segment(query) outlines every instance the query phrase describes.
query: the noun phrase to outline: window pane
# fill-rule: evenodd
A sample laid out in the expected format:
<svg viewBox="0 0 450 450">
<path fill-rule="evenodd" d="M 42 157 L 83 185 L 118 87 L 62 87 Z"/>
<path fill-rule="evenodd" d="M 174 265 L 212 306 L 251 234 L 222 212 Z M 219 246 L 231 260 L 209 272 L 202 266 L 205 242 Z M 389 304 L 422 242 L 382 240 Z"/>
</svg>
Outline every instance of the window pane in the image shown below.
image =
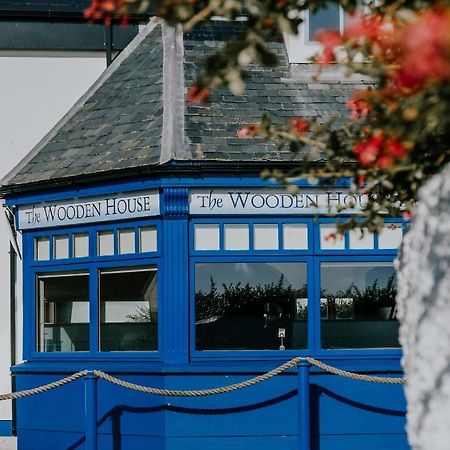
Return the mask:
<svg viewBox="0 0 450 450">
<path fill-rule="evenodd" d="M 331 29 L 340 30 L 340 13 L 338 4 L 328 4 L 327 6 L 318 10 L 313 14 L 309 14 L 309 40 L 313 41 L 317 32 L 322 29 Z"/>
<path fill-rule="evenodd" d="M 89 237 L 88 233 L 77 233 L 79 234 L 74 234 L 73 239 L 73 254 L 74 258 L 88 257 L 89 255 Z"/>
<path fill-rule="evenodd" d="M 320 224 L 320 248 L 323 250 L 341 250 L 345 249 L 345 241 L 342 235 L 337 235 L 335 239 L 332 235 L 337 231 L 335 224 Z"/>
<path fill-rule="evenodd" d="M 50 258 L 50 241 L 48 237 L 37 237 L 39 238 L 35 238 L 35 260 L 39 261 L 43 261 L 51 259 Z"/>
<path fill-rule="evenodd" d="M 194 246 L 195 250 L 219 250 L 219 224 L 194 224 Z"/>
<path fill-rule="evenodd" d="M 360 249 L 374 249 L 374 235 L 365 228 L 363 234 L 359 228 L 349 231 L 349 248 L 357 250 Z"/>
<path fill-rule="evenodd" d="M 249 226 L 246 224 L 224 224 L 224 246 L 226 250 L 249 250 Z"/>
<path fill-rule="evenodd" d="M 98 246 L 97 252 L 98 256 L 103 256 L 114 255 L 114 235 L 113 231 L 102 231 L 98 233 L 97 247 Z"/>
<path fill-rule="evenodd" d="M 119 232 L 119 254 L 126 254 L 135 253 L 135 229 L 120 229 Z"/>
<path fill-rule="evenodd" d="M 68 274 L 42 275 L 37 277 L 38 300 L 38 352 L 64 352 L 85 351 L 89 350 L 89 282 L 87 273 L 66 273 Z"/>
<path fill-rule="evenodd" d="M 100 350 L 105 351 L 152 351 L 157 350 L 157 322 L 158 318 L 157 299 L 157 274 L 155 268 L 140 268 L 138 269 L 125 269 L 105 271 L 100 272 Z"/>
<path fill-rule="evenodd" d="M 378 262 L 363 263 L 344 262 L 340 263 L 321 263 L 321 298 L 320 302 L 322 325 L 322 348 L 365 348 L 398 347 L 398 325 L 395 306 L 396 286 L 395 273 L 392 263 Z"/>
<path fill-rule="evenodd" d="M 278 224 L 254 224 L 254 250 L 276 250 L 279 248 L 278 233 Z"/>
<path fill-rule="evenodd" d="M 378 237 L 378 249 L 396 249 L 400 246 L 402 239 L 403 235 L 402 224 L 386 224 L 383 228 L 381 232 Z"/>
<path fill-rule="evenodd" d="M 308 248 L 308 231 L 307 224 L 284 223 L 283 226 L 283 248 L 286 250 L 304 250 Z"/>
<path fill-rule="evenodd" d="M 263 349 L 278 350 L 282 344 L 287 349 L 307 348 L 307 272 L 305 263 L 200 263 L 195 265 L 195 286 L 196 346 L 197 350 L 220 350 L 224 349 L 245 350 L 254 350 Z M 278 337 L 279 329 L 285 329 L 285 337 L 283 341 Z"/>
<path fill-rule="evenodd" d="M 54 239 L 54 247 L 53 251 L 55 260 L 56 259 L 65 259 L 69 257 L 69 239 L 67 235 L 63 235 L 59 236 L 55 236 Z"/>
<path fill-rule="evenodd" d="M 153 227 L 143 227 L 139 229 L 140 235 L 140 252 L 153 252 L 157 251 L 157 232 L 156 227 L 152 226 Z"/>
</svg>

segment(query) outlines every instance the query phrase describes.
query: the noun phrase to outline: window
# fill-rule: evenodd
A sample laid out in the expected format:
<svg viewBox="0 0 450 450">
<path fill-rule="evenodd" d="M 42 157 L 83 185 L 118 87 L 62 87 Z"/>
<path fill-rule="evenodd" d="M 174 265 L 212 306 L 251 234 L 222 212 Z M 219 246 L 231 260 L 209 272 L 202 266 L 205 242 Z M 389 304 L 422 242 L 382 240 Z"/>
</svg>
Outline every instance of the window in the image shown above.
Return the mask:
<svg viewBox="0 0 450 450">
<path fill-rule="evenodd" d="M 321 344 L 323 348 L 366 348 L 399 347 L 395 304 L 396 288 L 395 273 L 392 263 L 388 262 L 322 262 L 320 266 L 320 277 Z"/>
<path fill-rule="evenodd" d="M 301 349 L 307 347 L 307 313 L 308 299 L 306 262 L 230 262 L 228 263 L 196 263 L 195 268 L 195 316 L 196 350 L 277 350 L 281 348 L 292 349 Z"/>
<path fill-rule="evenodd" d="M 73 352 L 89 350 L 89 278 L 87 273 L 81 272 L 73 272 L 71 273 L 45 274 L 37 276 L 38 306 L 37 316 L 38 324 L 38 352 Z"/>
<path fill-rule="evenodd" d="M 30 336 L 25 338 L 29 343 L 28 348 L 41 353 L 64 353 L 89 352 L 89 357 L 108 357 L 113 352 L 148 352 L 141 357 L 158 358 L 158 279 L 157 272 L 159 263 L 157 221 L 124 221 L 119 224 L 101 224 L 95 227 L 82 227 L 60 230 L 44 230 L 32 234 L 29 240 L 34 255 L 30 265 L 31 275 L 35 281 L 35 317 Z"/>
<path fill-rule="evenodd" d="M 307 22 L 308 26 L 308 41 L 315 41 L 315 36 L 318 31 L 322 29 L 330 29 L 341 30 L 341 10 L 338 4 L 329 4 L 324 7 L 319 9 L 313 14 L 308 14 L 308 18 Z"/>
<path fill-rule="evenodd" d="M 152 351 L 157 350 L 157 328 L 158 316 L 157 293 L 157 274 L 155 266 L 150 268 L 116 269 L 101 270 L 99 275 L 100 283 L 100 351 Z"/>
<path fill-rule="evenodd" d="M 396 288 L 395 271 L 392 262 L 403 234 L 403 224 L 399 222 L 387 223 L 379 236 L 366 230 L 348 230 L 343 237 L 333 238 L 337 223 L 328 217 L 317 220 L 274 217 L 266 220 L 243 218 L 215 220 L 194 219 L 192 225 L 191 257 L 194 274 L 193 300 L 194 304 L 194 348 L 197 356 L 221 357 L 218 351 L 235 351 L 288 350 L 318 351 L 364 349 L 395 349 L 399 347 L 395 302 Z"/>
</svg>

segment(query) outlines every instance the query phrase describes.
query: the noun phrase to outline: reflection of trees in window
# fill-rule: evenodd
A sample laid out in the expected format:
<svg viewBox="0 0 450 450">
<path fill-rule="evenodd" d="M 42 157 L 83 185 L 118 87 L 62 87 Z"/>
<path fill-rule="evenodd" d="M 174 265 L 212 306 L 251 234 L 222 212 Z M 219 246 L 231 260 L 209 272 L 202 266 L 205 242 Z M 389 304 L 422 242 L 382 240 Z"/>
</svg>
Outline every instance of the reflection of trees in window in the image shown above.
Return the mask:
<svg viewBox="0 0 450 450">
<path fill-rule="evenodd" d="M 395 312 L 396 284 L 395 275 L 391 275 L 388 279 L 385 285 L 380 285 L 377 278 L 371 285 L 367 286 L 362 290 L 353 284 L 345 291 L 341 290 L 333 294 L 327 294 L 326 288 L 321 290 L 321 314 L 322 318 L 332 319 L 373 318 L 373 317 L 391 319 L 395 319 Z M 379 312 L 384 308 L 390 308 L 387 317 L 382 317 Z"/>
<path fill-rule="evenodd" d="M 212 276 L 210 279 L 210 289 L 206 292 L 202 290 L 197 291 L 195 295 L 196 309 L 196 320 L 203 320 L 214 317 L 226 315 L 255 316 L 274 313 L 275 314 L 286 314 L 292 318 L 296 315 L 300 318 L 306 318 L 306 302 L 302 303 L 297 300 L 307 298 L 307 288 L 306 283 L 301 289 L 295 289 L 290 285 L 286 287 L 284 276 L 282 273 L 278 282 L 274 282 L 262 285 L 256 285 L 238 283 L 222 283 L 222 290 L 219 290 Z"/>
<path fill-rule="evenodd" d="M 127 318 L 129 322 L 140 323 L 144 322 L 147 323 L 152 322 L 152 312 L 150 307 L 148 306 L 136 306 L 136 312 L 132 314 L 127 315 L 126 318 Z"/>
</svg>

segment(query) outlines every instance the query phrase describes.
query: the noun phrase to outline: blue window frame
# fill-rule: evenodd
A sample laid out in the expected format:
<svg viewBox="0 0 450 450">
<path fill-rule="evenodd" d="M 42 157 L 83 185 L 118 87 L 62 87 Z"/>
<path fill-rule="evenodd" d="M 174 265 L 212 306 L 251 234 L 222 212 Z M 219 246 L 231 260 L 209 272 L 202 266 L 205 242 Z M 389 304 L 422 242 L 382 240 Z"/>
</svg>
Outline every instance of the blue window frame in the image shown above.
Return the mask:
<svg viewBox="0 0 450 450">
<path fill-rule="evenodd" d="M 312 354 L 333 357 L 349 355 L 386 356 L 400 356 L 400 350 L 394 347 L 354 348 L 336 345 L 327 345 L 321 334 L 325 326 L 321 318 L 321 264 L 326 263 L 341 264 L 350 263 L 363 267 L 392 263 L 397 253 L 398 237 L 406 230 L 403 220 L 386 220 L 386 228 L 382 237 L 365 234 L 361 244 L 356 240 L 358 232 L 346 232 L 340 249 L 321 248 L 321 226 L 331 226 L 336 223 L 336 218 L 288 218 L 274 217 L 263 219 L 256 219 L 247 217 L 196 218 L 191 220 L 190 231 L 190 288 L 191 301 L 190 352 L 193 360 L 206 358 L 219 359 L 239 358 L 252 359 L 279 358 L 281 353 L 287 357 L 300 354 Z M 236 350 L 236 343 L 220 350 L 211 345 L 210 350 L 198 345 L 197 329 L 199 318 L 204 323 L 208 322 L 207 318 L 197 316 L 195 301 L 197 289 L 196 284 L 196 265 L 255 263 L 307 263 L 308 295 L 307 330 L 308 342 L 304 349 L 268 350 Z M 283 244 L 283 224 L 302 224 L 307 227 L 308 245 L 306 249 L 286 250 Z M 278 247 L 270 250 L 258 250 L 254 244 L 254 227 L 259 224 L 273 224 L 278 231 Z M 244 250 L 227 249 L 224 236 L 228 224 L 241 224 L 240 230 L 245 230 L 248 225 L 248 247 Z M 213 248 L 203 249 L 196 244 L 196 229 L 203 230 L 202 225 L 208 233 L 208 227 L 215 226 L 215 244 Z M 208 320 L 217 320 L 218 314 Z M 349 324 L 356 328 L 356 321 Z M 376 290 L 381 286 L 375 284 Z M 222 339 L 224 335 L 218 332 Z"/>
<path fill-rule="evenodd" d="M 24 267 L 29 275 L 24 280 L 24 333 L 24 359 L 84 359 L 89 358 L 102 359 L 143 359 L 162 359 L 161 327 L 155 327 L 157 322 L 157 308 L 161 294 L 156 281 L 161 275 L 160 253 L 161 243 L 160 220 L 141 220 L 80 227 L 42 230 L 23 233 L 23 242 L 25 249 Z M 86 307 L 80 304 L 85 298 L 70 299 L 67 304 L 58 292 L 64 292 L 57 287 L 76 274 L 81 274 L 88 279 L 88 311 L 88 345 L 70 337 L 69 343 L 76 351 L 67 351 L 67 340 L 51 338 L 46 345 L 40 331 L 44 324 L 44 307 L 46 316 L 63 323 L 64 333 L 79 336 L 77 328 L 84 327 Z M 121 344 L 104 344 L 103 352 L 101 346 L 102 327 L 111 329 L 116 336 L 124 326 L 114 317 L 127 314 L 125 308 L 134 308 L 133 313 L 126 316 L 133 326 L 135 336 L 138 328 L 141 344 L 137 345 L 130 333 L 121 340 Z M 111 231 L 113 251 L 108 255 L 98 254 L 98 232 Z M 37 244 L 40 240 L 46 240 L 48 245 L 48 259 L 38 259 Z M 69 309 L 72 318 L 77 315 L 79 322 L 68 328 L 64 321 Z M 103 286 L 106 280 L 114 285 L 103 296 L 99 289 L 103 278 Z M 76 253 L 76 237 L 83 237 L 81 248 L 84 252 L 79 258 Z M 122 230 L 126 230 L 126 251 L 121 251 L 120 241 Z M 128 281 L 135 291 L 127 297 L 123 285 Z M 57 324 L 46 324 L 61 334 L 61 327 Z M 56 248 L 62 241 L 67 248 L 62 253 Z M 44 303 L 41 296 L 46 288 L 50 294 Z M 139 298 L 138 289 L 146 294 Z M 146 302 L 154 308 L 144 308 Z M 53 278 L 57 282 L 45 282 Z M 145 328 L 148 323 L 150 331 Z"/>
</svg>

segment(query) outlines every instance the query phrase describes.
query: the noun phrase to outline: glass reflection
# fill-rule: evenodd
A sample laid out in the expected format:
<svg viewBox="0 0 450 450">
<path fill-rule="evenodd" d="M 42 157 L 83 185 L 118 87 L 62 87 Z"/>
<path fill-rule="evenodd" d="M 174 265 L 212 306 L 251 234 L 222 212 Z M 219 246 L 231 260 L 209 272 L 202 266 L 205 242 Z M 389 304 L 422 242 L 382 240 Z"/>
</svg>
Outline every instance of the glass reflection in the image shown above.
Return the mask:
<svg viewBox="0 0 450 450">
<path fill-rule="evenodd" d="M 287 349 L 305 348 L 307 344 L 307 288 L 306 263 L 204 263 L 195 265 L 195 282 L 196 346 L 197 350 L 220 350 L 228 349 L 243 350 L 268 349 L 277 350 L 283 346 Z M 283 332 L 279 330 L 284 330 L 285 338 L 278 337 Z"/>
<path fill-rule="evenodd" d="M 85 351 L 89 350 L 89 279 L 87 273 L 74 273 L 44 274 L 37 277 L 38 301 L 37 319 L 38 323 L 38 352 L 66 352 Z"/>
<path fill-rule="evenodd" d="M 322 324 L 322 348 L 361 348 L 398 347 L 398 323 L 396 319 L 396 309 L 395 305 L 396 289 L 395 271 L 391 263 L 384 262 L 368 263 L 341 263 L 321 263 L 321 294 L 320 305 Z"/>
<path fill-rule="evenodd" d="M 157 275 L 156 268 L 137 268 L 133 269 L 125 269 L 103 270 L 100 274 L 100 351 L 152 351 L 157 350 L 157 330 L 158 316 L 157 293 Z"/>
</svg>

